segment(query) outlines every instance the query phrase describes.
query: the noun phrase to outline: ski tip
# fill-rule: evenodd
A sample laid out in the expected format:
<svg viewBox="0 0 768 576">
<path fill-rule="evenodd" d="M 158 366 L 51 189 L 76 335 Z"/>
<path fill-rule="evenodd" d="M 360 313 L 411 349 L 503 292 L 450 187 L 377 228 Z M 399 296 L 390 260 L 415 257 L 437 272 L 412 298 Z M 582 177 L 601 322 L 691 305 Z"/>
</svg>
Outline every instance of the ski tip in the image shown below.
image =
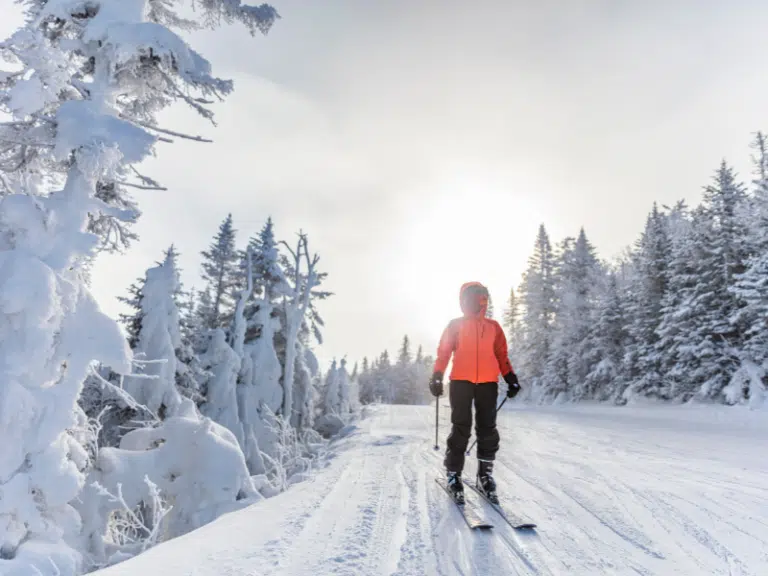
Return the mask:
<svg viewBox="0 0 768 576">
<path fill-rule="evenodd" d="M 527 531 L 535 531 L 537 527 L 537 525 L 532 523 L 526 523 L 524 524 L 517 525 L 514 527 L 516 530 Z"/>
</svg>

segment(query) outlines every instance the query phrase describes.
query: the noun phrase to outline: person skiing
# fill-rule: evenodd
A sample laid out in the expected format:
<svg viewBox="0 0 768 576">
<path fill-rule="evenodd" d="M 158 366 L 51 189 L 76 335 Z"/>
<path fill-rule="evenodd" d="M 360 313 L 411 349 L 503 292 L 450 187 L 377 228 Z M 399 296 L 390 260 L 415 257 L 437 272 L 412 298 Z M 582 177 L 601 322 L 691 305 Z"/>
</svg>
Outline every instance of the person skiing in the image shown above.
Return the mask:
<svg viewBox="0 0 768 576">
<path fill-rule="evenodd" d="M 449 386 L 452 428 L 448 438 L 444 463 L 447 475 L 447 485 L 452 496 L 459 503 L 465 502 L 461 477 L 472 424 L 472 405 L 474 400 L 475 411 L 478 467 L 476 487 L 492 501 L 497 503 L 496 484 L 492 475 L 494 462 L 500 439 L 496 424 L 496 404 L 498 393 L 498 381 L 500 373 L 508 385 L 507 396 L 513 398 L 520 390 L 519 382 L 508 357 L 507 340 L 502 328 L 495 320 L 486 317 L 489 299 L 488 289 L 479 282 L 469 282 L 462 286 L 460 292 L 460 306 L 464 316 L 452 320 L 445 329 L 441 337 L 429 387 L 435 397 L 442 396 L 444 374 L 452 355 L 453 362 Z"/>
</svg>

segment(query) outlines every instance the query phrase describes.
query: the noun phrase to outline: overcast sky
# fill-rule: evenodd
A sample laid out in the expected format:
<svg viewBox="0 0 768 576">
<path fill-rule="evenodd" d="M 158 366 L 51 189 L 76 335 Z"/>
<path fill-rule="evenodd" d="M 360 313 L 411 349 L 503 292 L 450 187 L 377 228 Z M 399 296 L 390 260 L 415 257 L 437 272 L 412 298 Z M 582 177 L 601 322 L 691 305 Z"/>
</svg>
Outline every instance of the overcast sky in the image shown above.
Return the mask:
<svg viewBox="0 0 768 576">
<path fill-rule="evenodd" d="M 127 255 L 102 259 L 95 269 L 93 287 L 104 308 L 115 314 L 121 309 L 115 299 L 173 241 L 181 252 L 185 281 L 196 283 L 202 251 L 228 212 L 233 212 L 242 243 L 272 214 L 279 236 L 289 239 L 303 227 L 329 276 L 326 286 L 337 295 L 322 307 L 327 324 L 322 359 L 348 354 L 351 359 L 395 349 L 405 332 L 432 352 L 447 321 L 458 313 L 457 288 L 467 279 L 488 283 L 499 310 L 511 286 L 518 284 L 540 223 L 546 225 L 554 241 L 584 228 L 603 257 L 612 257 L 637 238 L 652 202 L 671 203 L 683 197 L 694 204 L 723 156 L 748 180 L 751 132 L 768 129 L 767 4 L 758 0 L 592 1 L 453 1 L 275 0 L 282 18 L 267 37 L 252 38 L 238 26 L 193 35 L 191 45 L 211 60 L 218 75 L 235 79 L 235 94 L 217 108 L 216 129 L 180 108 L 166 115 L 165 127 L 210 136 L 216 143 L 163 145 L 146 169 L 171 190 L 137 195 L 144 215 L 137 229 L 142 238 Z M 5 37 L 19 22 L 17 6 L 10 0 L 0 0 L 0 36 Z"/>
</svg>

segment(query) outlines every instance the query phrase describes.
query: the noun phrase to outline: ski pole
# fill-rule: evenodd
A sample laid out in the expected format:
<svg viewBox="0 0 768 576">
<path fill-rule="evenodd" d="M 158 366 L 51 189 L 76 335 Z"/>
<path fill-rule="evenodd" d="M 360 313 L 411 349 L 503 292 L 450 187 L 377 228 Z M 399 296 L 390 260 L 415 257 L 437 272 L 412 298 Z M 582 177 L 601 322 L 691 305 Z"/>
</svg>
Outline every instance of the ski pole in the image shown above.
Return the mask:
<svg viewBox="0 0 768 576">
<path fill-rule="evenodd" d="M 434 449 L 439 451 L 438 436 L 439 414 L 439 396 L 437 396 L 436 399 L 436 409 L 435 432 L 435 444 Z"/>
<path fill-rule="evenodd" d="M 503 400 L 497 408 L 496 410 L 497 414 L 498 412 L 504 404 L 506 401 L 508 397 L 505 396 Z M 469 455 L 472 449 L 478 440 L 476 438 L 475 440 L 468 450 L 467 450 L 466 454 Z"/>
</svg>

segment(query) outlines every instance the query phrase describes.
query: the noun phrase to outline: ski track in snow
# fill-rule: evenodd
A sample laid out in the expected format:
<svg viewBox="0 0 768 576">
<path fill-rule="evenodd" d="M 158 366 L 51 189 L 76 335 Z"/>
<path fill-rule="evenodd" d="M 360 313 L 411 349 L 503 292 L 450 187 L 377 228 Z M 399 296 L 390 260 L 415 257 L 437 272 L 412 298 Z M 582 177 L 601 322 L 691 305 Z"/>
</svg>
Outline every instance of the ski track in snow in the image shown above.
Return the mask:
<svg viewBox="0 0 768 576">
<path fill-rule="evenodd" d="M 347 437 L 334 441 L 331 462 L 312 479 L 294 486 L 288 492 L 225 516 L 199 530 L 159 546 L 138 557 L 100 572 L 100 576 L 134 576 L 141 573 L 174 576 L 331 575 L 335 576 L 572 575 L 688 575 L 763 576 L 768 573 L 768 460 L 765 456 L 768 425 L 765 415 L 716 409 L 579 407 L 503 410 L 498 417 L 502 443 L 495 471 L 499 487 L 518 514 L 539 524 L 535 533 L 512 530 L 479 496 L 467 489 L 466 494 L 496 526 L 490 531 L 471 531 L 433 478 L 442 472 L 443 448 L 449 428 L 449 409 L 445 401 L 440 423 L 440 451 L 434 451 L 434 407 L 378 406 Z M 474 456 L 468 457 L 464 477 L 471 482 L 476 471 Z"/>
</svg>

